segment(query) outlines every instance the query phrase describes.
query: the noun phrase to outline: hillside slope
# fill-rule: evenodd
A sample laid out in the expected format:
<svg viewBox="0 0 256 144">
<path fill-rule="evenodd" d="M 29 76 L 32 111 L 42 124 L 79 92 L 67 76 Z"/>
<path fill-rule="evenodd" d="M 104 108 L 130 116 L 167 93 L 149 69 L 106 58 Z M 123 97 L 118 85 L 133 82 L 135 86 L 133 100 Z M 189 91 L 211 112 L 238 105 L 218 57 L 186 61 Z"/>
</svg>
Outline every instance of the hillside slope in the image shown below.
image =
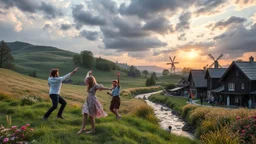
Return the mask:
<svg viewBox="0 0 256 144">
<path fill-rule="evenodd" d="M 12 54 L 15 60 L 15 71 L 16 71 L 25 75 L 29 75 L 31 73 L 35 70 L 38 78 L 47 79 L 49 75 L 50 70 L 53 68 L 60 68 L 60 75 L 63 75 L 73 70 L 76 66 L 72 60 L 75 53 L 68 51 L 62 50 L 54 47 L 48 46 L 38 46 L 27 43 L 21 42 L 11 42 L 7 43 L 12 50 Z M 110 86 L 112 81 L 112 80 L 116 79 L 116 71 L 104 72 L 106 71 L 100 71 L 94 68 L 94 74 L 97 78 L 97 81 L 102 84 Z M 145 80 L 141 78 L 136 78 L 136 79 L 128 77 L 125 73 L 121 73 L 122 87 L 125 88 L 141 86 L 145 86 Z M 89 69 L 80 67 L 82 68 L 70 79 L 73 81 L 82 83 L 84 78 L 86 74 Z M 112 63 L 114 62 L 108 61 Z"/>
<path fill-rule="evenodd" d="M 34 136 L 30 139 L 40 144 L 60 144 L 65 143 L 69 144 L 90 143 L 103 144 L 101 143 L 122 144 L 133 144 L 140 143 L 147 144 L 151 143 L 168 144 L 187 144 L 196 143 L 187 138 L 171 135 L 160 128 L 158 125 L 134 116 L 131 113 L 141 106 L 146 105 L 142 100 L 135 99 L 131 99 L 127 97 L 121 97 L 122 103 L 120 111 L 123 116 L 122 120 L 119 122 L 115 121 L 114 115 L 109 112 L 108 108 L 111 97 L 107 96 L 106 92 L 98 92 L 97 97 L 103 105 L 105 110 L 108 112 L 109 116 L 101 119 L 96 119 L 96 134 L 92 135 L 88 134 L 75 135 L 80 127 L 82 118 L 81 111 L 81 106 L 85 99 L 85 89 L 83 86 L 67 85 L 63 85 L 61 94 L 68 102 L 67 106 L 64 112 L 65 120 L 60 120 L 55 118 L 57 111 L 53 112 L 48 121 L 44 121 L 40 119 L 46 110 L 51 106 L 50 100 L 49 102 L 47 81 L 29 77 L 17 73 L 9 70 L 0 69 L 0 81 L 1 85 L 0 90 L 0 125 L 7 126 L 5 119 L 6 114 L 12 118 L 12 125 L 22 126 L 23 124 L 30 123 L 31 127 L 35 129 Z M 23 98 L 31 96 L 39 100 L 31 104 L 22 105 L 24 104 Z M 87 125 L 87 129 L 91 128 Z"/>
</svg>

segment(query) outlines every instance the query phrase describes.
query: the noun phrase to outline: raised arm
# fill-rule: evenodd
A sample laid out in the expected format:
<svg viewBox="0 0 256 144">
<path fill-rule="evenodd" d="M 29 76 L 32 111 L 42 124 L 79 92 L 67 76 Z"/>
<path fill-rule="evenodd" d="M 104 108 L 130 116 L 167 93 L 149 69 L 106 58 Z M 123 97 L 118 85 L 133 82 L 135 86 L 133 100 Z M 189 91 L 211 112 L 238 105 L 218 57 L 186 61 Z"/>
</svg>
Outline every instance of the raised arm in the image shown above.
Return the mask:
<svg viewBox="0 0 256 144">
<path fill-rule="evenodd" d="M 70 77 L 71 76 L 78 71 L 79 67 L 78 67 L 71 72 L 62 77 L 60 77 L 61 81 L 63 81 Z"/>
<path fill-rule="evenodd" d="M 118 84 L 118 88 L 120 88 L 120 72 L 117 72 Z"/>
<path fill-rule="evenodd" d="M 92 70 L 91 70 L 89 71 L 88 71 L 84 80 L 85 85 L 86 83 L 86 81 L 88 77 L 92 75 Z"/>
</svg>

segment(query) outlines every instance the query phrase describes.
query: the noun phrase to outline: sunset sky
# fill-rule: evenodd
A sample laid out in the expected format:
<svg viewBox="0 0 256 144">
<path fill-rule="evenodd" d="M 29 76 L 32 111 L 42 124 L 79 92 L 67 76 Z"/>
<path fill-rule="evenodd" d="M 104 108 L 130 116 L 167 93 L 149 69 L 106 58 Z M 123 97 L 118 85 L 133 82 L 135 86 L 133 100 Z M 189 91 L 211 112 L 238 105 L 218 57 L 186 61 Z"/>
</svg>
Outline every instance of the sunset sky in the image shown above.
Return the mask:
<svg viewBox="0 0 256 144">
<path fill-rule="evenodd" d="M 256 59 L 256 0 L 129 0 L 24 0 L 0 0 L 0 39 L 8 42 L 19 41 L 28 42 L 37 45 L 45 45 L 52 46 L 78 53 L 83 50 L 89 50 L 93 52 L 96 57 L 102 57 L 113 61 L 117 61 L 134 65 L 154 65 L 166 68 L 170 68 L 166 64 L 169 60 L 168 56 L 176 56 L 176 60 L 180 63 L 176 67 L 181 68 L 186 67 L 201 68 L 205 65 L 214 62 L 207 56 L 210 52 L 216 58 L 223 52 L 224 56 L 220 61 L 221 66 L 226 66 L 234 60 L 248 60 L 249 56 L 254 56 Z"/>
</svg>

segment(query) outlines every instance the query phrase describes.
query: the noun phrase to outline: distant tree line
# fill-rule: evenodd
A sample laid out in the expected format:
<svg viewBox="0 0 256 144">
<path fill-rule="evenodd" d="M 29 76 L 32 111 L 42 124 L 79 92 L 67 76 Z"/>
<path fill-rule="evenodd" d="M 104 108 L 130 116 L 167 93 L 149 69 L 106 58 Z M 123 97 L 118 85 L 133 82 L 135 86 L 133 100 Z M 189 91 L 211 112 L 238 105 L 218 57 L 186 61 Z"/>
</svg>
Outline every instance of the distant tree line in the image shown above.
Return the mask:
<svg viewBox="0 0 256 144">
<path fill-rule="evenodd" d="M 91 69 L 95 67 L 99 70 L 103 71 L 120 70 L 120 67 L 119 67 L 114 63 L 104 59 L 100 58 L 96 59 L 91 51 L 85 51 L 87 50 L 83 51 L 79 54 L 77 54 L 73 56 L 73 60 L 75 64 L 80 65 L 87 68 Z"/>
<path fill-rule="evenodd" d="M 141 76 L 141 72 L 134 66 L 132 66 L 134 65 L 130 66 L 129 70 L 128 68 L 128 73 L 127 73 L 129 77 L 140 77 Z"/>
</svg>

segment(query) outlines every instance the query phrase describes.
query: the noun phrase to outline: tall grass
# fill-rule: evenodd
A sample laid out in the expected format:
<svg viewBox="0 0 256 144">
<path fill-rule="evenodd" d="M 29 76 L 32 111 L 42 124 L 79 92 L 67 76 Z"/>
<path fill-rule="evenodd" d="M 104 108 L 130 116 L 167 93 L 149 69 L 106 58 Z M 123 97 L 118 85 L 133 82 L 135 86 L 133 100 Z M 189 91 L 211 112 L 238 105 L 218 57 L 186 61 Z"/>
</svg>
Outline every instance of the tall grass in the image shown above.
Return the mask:
<svg viewBox="0 0 256 144">
<path fill-rule="evenodd" d="M 158 119 L 156 118 L 154 114 L 154 111 L 150 106 L 144 105 L 140 107 L 132 114 L 135 115 L 137 117 L 144 119 L 152 123 L 156 124 L 158 123 Z"/>
</svg>

